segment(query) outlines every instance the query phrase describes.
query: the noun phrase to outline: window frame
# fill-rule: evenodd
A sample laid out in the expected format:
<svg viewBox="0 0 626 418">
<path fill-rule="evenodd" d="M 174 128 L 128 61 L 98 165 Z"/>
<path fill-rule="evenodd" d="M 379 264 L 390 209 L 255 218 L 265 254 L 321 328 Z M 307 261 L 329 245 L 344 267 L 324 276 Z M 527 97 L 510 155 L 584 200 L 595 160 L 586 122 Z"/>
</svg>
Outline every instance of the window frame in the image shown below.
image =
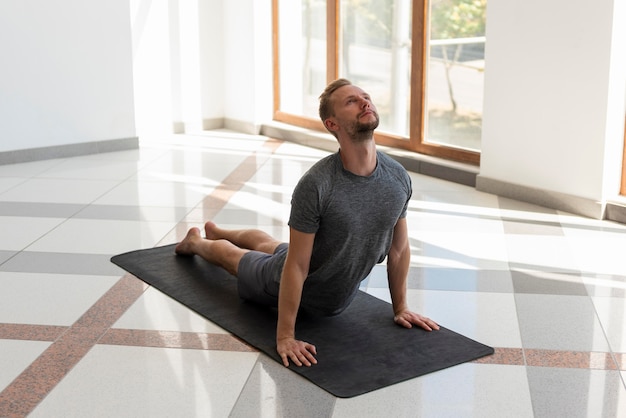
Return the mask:
<svg viewBox="0 0 626 418">
<path fill-rule="evenodd" d="M 476 165 L 480 165 L 480 152 L 467 150 L 428 142 L 426 136 L 426 96 L 429 41 L 429 0 L 412 0 L 412 33 L 411 70 L 410 81 L 411 85 L 409 137 L 404 137 L 383 132 L 375 132 L 375 139 L 377 144 L 419 153 L 432 156 Z M 273 85 L 274 101 L 273 118 L 277 121 L 309 129 L 326 132 L 321 120 L 299 115 L 291 114 L 280 110 L 280 89 L 279 12 L 279 0 L 272 0 L 273 54 Z M 326 53 L 327 57 L 326 78 L 327 83 L 339 78 L 340 26 L 340 0 L 327 0 L 326 16 L 327 20 L 326 33 L 327 38 Z"/>
</svg>

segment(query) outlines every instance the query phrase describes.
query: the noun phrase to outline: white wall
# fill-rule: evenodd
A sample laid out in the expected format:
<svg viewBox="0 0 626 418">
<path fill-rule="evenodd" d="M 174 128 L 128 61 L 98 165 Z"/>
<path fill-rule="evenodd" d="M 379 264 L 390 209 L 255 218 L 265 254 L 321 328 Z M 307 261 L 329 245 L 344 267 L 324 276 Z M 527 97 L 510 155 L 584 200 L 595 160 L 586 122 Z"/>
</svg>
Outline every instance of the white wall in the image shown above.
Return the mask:
<svg viewBox="0 0 626 418">
<path fill-rule="evenodd" d="M 137 131 L 140 137 L 158 133 L 172 133 L 173 120 L 181 121 L 180 110 L 173 117 L 174 109 L 180 109 L 179 94 L 174 94 L 172 86 L 173 73 L 177 70 L 170 65 L 170 57 L 172 48 L 170 38 L 170 9 L 168 1 L 156 1 L 130 0 L 130 16 L 132 31 L 135 111 Z"/>
<path fill-rule="evenodd" d="M 190 132 L 222 126 L 224 115 L 224 48 L 222 0 L 130 0 L 130 9 L 132 28 L 137 130 L 142 137 L 148 138 L 152 135 L 176 132 Z"/>
<path fill-rule="evenodd" d="M 272 17 L 271 0 L 129 0 L 132 28 L 137 130 L 142 138 L 174 132 L 187 132 L 226 127 L 249 133 L 259 133 L 260 125 L 271 120 L 273 111 L 272 60 Z"/>
<path fill-rule="evenodd" d="M 199 20 L 205 24 L 201 24 L 199 30 L 201 54 L 199 61 L 200 70 L 203 81 L 201 88 L 202 117 L 204 121 L 218 120 L 224 117 L 224 107 L 225 91 L 224 78 L 227 71 L 224 61 L 224 51 L 225 47 L 224 38 L 224 7 L 222 1 L 202 1 L 199 7 Z M 208 126 L 204 128 L 212 128 L 210 121 Z"/>
<path fill-rule="evenodd" d="M 273 100 L 272 95 L 272 27 L 271 0 L 130 0 L 132 28 L 137 128 L 141 137 L 173 132 L 187 132 L 226 127 L 249 133 L 259 133 L 260 125 L 272 119 Z"/>
<path fill-rule="evenodd" d="M 623 27 L 626 16 L 622 0 L 489 0 L 487 11 L 487 40 L 483 131 L 480 177 L 541 190 L 557 192 L 599 202 L 618 194 L 623 141 L 626 44 Z"/>
<path fill-rule="evenodd" d="M 91 0 L 1 0 L 0 8 L 0 152 L 115 139 L 131 138 L 135 136 L 130 33 L 128 0 L 95 1 Z"/>
<path fill-rule="evenodd" d="M 225 53 L 224 59 L 227 70 L 225 76 L 225 84 L 227 93 L 224 98 L 225 116 L 227 120 L 244 121 L 251 124 L 246 131 L 257 130 L 260 124 L 271 120 L 273 111 L 272 60 L 272 25 L 271 0 L 230 0 L 224 2 L 224 31 Z"/>
</svg>

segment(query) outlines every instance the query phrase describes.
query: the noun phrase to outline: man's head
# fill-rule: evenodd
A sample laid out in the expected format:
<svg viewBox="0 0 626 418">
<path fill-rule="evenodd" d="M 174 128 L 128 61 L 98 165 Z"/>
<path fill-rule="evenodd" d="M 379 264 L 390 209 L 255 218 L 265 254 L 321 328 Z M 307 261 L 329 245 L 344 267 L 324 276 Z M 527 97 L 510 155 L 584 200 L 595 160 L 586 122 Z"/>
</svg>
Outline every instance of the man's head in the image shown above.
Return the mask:
<svg viewBox="0 0 626 418">
<path fill-rule="evenodd" d="M 336 137 L 339 138 L 339 132 L 343 132 L 349 137 L 353 139 L 369 139 L 379 124 L 379 118 L 376 108 L 373 104 L 369 95 L 360 88 L 354 85 L 348 80 L 343 78 L 331 82 L 320 96 L 319 115 L 327 130 Z"/>
<path fill-rule="evenodd" d="M 329 83 L 322 93 L 319 98 L 319 115 L 323 123 L 327 118 L 328 118 L 334 115 L 333 105 L 331 97 L 334 92 L 341 87 L 349 85 L 353 85 L 348 79 L 341 78 Z"/>
</svg>

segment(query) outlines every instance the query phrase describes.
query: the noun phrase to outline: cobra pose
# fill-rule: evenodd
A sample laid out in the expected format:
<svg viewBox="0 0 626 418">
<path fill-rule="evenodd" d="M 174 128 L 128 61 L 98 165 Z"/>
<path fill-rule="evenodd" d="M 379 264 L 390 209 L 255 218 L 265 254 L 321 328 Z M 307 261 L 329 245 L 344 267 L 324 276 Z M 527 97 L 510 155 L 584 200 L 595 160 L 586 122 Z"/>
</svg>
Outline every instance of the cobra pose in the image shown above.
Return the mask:
<svg viewBox="0 0 626 418">
<path fill-rule="evenodd" d="M 229 230 L 220 228 L 212 222 L 206 222 L 204 239 L 199 228 L 192 228 L 175 248 L 178 255 L 196 255 L 224 268 L 237 277 L 239 294 L 244 299 L 278 308 L 276 347 L 284 365 L 310 366 L 317 363 L 315 345 L 296 338 L 295 327 L 299 309 L 317 315 L 337 315 L 347 308 L 357 293 L 360 283 L 371 271 L 375 265 L 387 259 L 387 274 L 393 310 L 393 319 L 398 325 L 408 328 L 418 326 L 428 331 L 440 329 L 436 322 L 409 309 L 406 296 L 406 284 L 410 261 L 410 250 L 406 217 L 412 191 L 410 176 L 399 163 L 377 150 L 373 135 L 379 123 L 379 116 L 369 94 L 345 79 L 338 79 L 328 85 L 320 97 L 319 115 L 326 128 L 339 142 L 339 151 L 322 159 L 303 175 L 293 192 L 289 222 L 289 243 L 282 243 L 259 229 Z"/>
</svg>

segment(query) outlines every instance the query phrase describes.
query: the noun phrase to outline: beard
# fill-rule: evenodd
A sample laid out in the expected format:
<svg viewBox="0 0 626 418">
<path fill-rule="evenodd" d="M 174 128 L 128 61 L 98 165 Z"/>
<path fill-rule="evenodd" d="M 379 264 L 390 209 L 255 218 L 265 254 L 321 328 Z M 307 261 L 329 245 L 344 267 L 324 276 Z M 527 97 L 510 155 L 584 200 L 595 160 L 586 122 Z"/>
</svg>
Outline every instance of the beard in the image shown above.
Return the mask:
<svg viewBox="0 0 626 418">
<path fill-rule="evenodd" d="M 374 120 L 370 120 L 366 122 L 361 122 L 359 118 L 348 127 L 347 132 L 353 141 L 358 141 L 358 142 L 372 139 L 374 130 L 378 127 L 379 123 L 379 117 L 376 111 L 372 111 L 375 118 Z"/>
</svg>

